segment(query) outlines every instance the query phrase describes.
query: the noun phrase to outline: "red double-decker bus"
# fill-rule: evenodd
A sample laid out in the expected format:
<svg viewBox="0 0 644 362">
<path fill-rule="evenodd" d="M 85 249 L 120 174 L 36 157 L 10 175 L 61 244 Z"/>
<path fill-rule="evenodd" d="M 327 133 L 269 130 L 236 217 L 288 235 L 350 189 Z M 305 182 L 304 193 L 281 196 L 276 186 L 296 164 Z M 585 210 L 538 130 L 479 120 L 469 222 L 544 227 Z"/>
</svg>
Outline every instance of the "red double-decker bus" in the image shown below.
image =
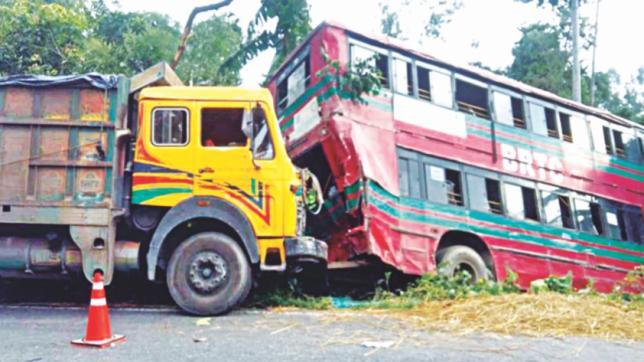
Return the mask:
<svg viewBox="0 0 644 362">
<path fill-rule="evenodd" d="M 269 80 L 288 150 L 297 164 L 308 167 L 318 176 L 326 197 L 322 213 L 308 216 L 308 232 L 328 242 L 330 265 L 359 265 L 376 259 L 403 272 L 417 275 L 435 270 L 443 262 L 447 272 L 466 270 L 476 278 L 505 279 L 509 269 L 517 273 L 522 287 L 539 278 L 572 273 L 574 287 L 583 287 L 592 279 L 599 291 L 608 291 L 630 271 L 644 263 L 644 228 L 642 220 L 644 167 L 644 128 L 636 123 L 481 69 L 453 64 L 383 38 L 367 36 L 336 24 L 323 23 L 294 51 Z M 353 102 L 331 77 L 320 73 L 330 59 L 339 61 L 341 73 L 360 59 L 378 69 L 382 90 L 378 96 L 364 95 L 365 104 Z"/>
</svg>

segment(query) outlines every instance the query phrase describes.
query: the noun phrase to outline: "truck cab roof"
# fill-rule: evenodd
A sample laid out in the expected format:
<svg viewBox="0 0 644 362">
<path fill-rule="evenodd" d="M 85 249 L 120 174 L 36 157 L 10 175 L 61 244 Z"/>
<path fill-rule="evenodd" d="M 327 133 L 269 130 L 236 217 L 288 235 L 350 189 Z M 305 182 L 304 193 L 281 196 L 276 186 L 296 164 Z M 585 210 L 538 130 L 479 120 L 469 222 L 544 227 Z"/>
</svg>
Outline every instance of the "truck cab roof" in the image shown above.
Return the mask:
<svg viewBox="0 0 644 362">
<path fill-rule="evenodd" d="M 272 96 L 268 89 L 260 88 L 221 87 L 198 87 L 176 86 L 162 86 L 145 88 L 140 93 L 139 99 L 156 99 L 179 100 L 206 101 L 262 101 L 272 105 L 273 101 Z"/>
</svg>

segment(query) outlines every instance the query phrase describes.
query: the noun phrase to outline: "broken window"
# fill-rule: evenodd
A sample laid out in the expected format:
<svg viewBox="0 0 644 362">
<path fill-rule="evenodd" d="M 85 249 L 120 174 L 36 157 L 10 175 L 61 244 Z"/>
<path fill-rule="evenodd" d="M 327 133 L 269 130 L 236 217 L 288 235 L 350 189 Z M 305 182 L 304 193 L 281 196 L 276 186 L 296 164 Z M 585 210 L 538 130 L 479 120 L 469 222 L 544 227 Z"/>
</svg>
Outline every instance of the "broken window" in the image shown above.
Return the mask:
<svg viewBox="0 0 644 362">
<path fill-rule="evenodd" d="M 580 230 L 597 235 L 601 235 L 603 232 L 603 225 L 601 217 L 600 207 L 597 203 L 579 199 L 575 199 L 575 212 L 578 225 Z"/>
<path fill-rule="evenodd" d="M 486 88 L 480 87 L 470 83 L 457 79 L 456 82 L 456 99 L 459 111 L 471 114 L 480 118 L 490 119 L 488 104 L 488 93 Z"/>
<path fill-rule="evenodd" d="M 398 59 L 394 59 L 394 68 L 395 72 L 394 79 L 394 87 L 397 92 L 403 94 L 409 95 L 413 95 L 413 83 L 412 64 L 406 61 Z"/>
<path fill-rule="evenodd" d="M 544 207 L 545 221 L 548 224 L 573 229 L 574 227 L 574 221 L 572 215 L 572 211 L 569 197 L 550 192 L 542 192 L 542 198 Z"/>
<path fill-rule="evenodd" d="M 565 113 L 559 112 L 559 114 L 561 129 L 562 137 L 564 141 L 572 143 L 573 139 L 570 120 L 570 115 Z"/>
<path fill-rule="evenodd" d="M 463 204 L 462 186 L 460 176 L 460 172 L 450 169 L 446 169 L 435 165 L 425 164 L 425 170 L 426 190 L 428 198 L 431 201 L 443 204 L 452 204 L 462 206 Z"/>
<path fill-rule="evenodd" d="M 500 193 L 500 188 L 499 181 L 474 175 L 468 174 L 467 176 L 468 190 L 468 197 L 470 204 L 470 208 L 481 211 L 490 212 L 498 214 L 503 214 Z"/>
<path fill-rule="evenodd" d="M 618 156 L 624 157 L 625 155 L 625 151 L 624 144 L 622 136 L 622 132 L 616 130 L 612 130 L 613 138 L 614 142 L 615 154 Z"/>
<path fill-rule="evenodd" d="M 296 58 L 293 62 L 294 66 L 287 66 L 284 71 L 284 75 L 280 77 L 280 80 L 277 85 L 277 111 L 279 115 L 285 110 L 287 106 L 293 103 L 298 97 L 302 95 L 310 83 L 310 65 L 309 56 L 307 55 L 303 58 Z"/>
<path fill-rule="evenodd" d="M 601 209 L 603 213 L 604 218 L 606 222 L 606 235 L 614 239 L 621 240 L 627 240 L 627 234 L 625 222 L 623 213 L 620 206 L 616 203 L 610 201 L 604 200 L 600 200 L 601 204 Z"/>
<path fill-rule="evenodd" d="M 421 180 L 419 167 L 419 163 L 415 160 L 404 157 L 399 155 L 398 160 L 398 170 L 401 196 L 417 198 L 421 198 Z"/>
<path fill-rule="evenodd" d="M 384 54 L 378 53 L 365 47 L 354 44 L 352 44 L 350 49 L 351 53 L 351 61 L 353 64 L 366 61 L 378 72 L 377 76 L 380 80 L 381 84 L 383 88 L 389 88 L 389 57 Z"/>
<path fill-rule="evenodd" d="M 504 183 L 504 189 L 508 215 L 514 218 L 521 219 L 530 219 L 538 221 L 539 220 L 536 200 L 536 194 L 533 188 L 524 187 L 512 184 Z"/>
<path fill-rule="evenodd" d="M 417 66 L 418 91 L 419 99 L 430 101 L 432 99 L 431 95 L 430 84 L 430 74 L 429 70 L 424 68 L 420 66 Z"/>
<path fill-rule="evenodd" d="M 152 139 L 154 145 L 184 145 L 188 143 L 188 111 L 184 109 L 156 108 L 153 112 Z"/>
<path fill-rule="evenodd" d="M 204 108 L 201 112 L 201 145 L 205 147 L 244 147 L 247 143 L 247 138 L 242 129 L 244 116 L 246 111 L 242 108 Z"/>
<path fill-rule="evenodd" d="M 253 157 L 258 160 L 268 160 L 273 159 L 275 155 L 272 141 L 265 113 L 263 108 L 258 107 L 253 110 Z"/>
</svg>

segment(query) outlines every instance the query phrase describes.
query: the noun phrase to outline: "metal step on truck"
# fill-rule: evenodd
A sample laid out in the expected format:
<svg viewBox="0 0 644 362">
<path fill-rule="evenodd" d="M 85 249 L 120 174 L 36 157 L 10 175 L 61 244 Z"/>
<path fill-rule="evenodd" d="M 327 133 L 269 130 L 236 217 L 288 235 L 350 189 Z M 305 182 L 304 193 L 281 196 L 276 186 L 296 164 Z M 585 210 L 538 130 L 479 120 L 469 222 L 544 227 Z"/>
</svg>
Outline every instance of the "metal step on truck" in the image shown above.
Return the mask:
<svg viewBox="0 0 644 362">
<path fill-rule="evenodd" d="M 307 210 L 321 206 L 322 200 L 315 198 L 317 181 L 308 171 L 296 168 L 288 157 L 273 108 L 273 100 L 268 90 L 221 87 L 185 87 L 167 64 L 161 63 L 131 78 L 90 74 L 74 76 L 9 76 L 0 80 L 0 278 L 57 278 L 82 275 L 90 281 L 94 273 L 101 272 L 107 285 L 121 272 L 143 271 L 150 281 L 165 282 L 174 301 L 187 313 L 202 315 L 221 314 L 240 304 L 250 292 L 253 277 L 262 272 L 309 269 L 324 272 L 328 249 L 324 242 L 303 235 Z"/>
</svg>

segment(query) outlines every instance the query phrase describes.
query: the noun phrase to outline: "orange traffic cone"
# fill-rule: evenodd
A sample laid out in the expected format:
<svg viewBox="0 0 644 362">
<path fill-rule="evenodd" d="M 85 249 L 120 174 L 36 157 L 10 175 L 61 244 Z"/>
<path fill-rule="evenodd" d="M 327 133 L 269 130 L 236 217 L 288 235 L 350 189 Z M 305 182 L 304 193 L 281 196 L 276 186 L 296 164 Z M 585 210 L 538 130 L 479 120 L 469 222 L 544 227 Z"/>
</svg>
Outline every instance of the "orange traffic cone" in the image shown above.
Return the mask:
<svg viewBox="0 0 644 362">
<path fill-rule="evenodd" d="M 109 318 L 109 314 L 106 299 L 102 274 L 98 271 L 94 273 L 90 305 L 89 308 L 86 334 L 84 338 L 71 341 L 72 344 L 80 346 L 104 348 L 109 347 L 117 343 L 125 341 L 124 335 L 112 335 Z"/>
</svg>

